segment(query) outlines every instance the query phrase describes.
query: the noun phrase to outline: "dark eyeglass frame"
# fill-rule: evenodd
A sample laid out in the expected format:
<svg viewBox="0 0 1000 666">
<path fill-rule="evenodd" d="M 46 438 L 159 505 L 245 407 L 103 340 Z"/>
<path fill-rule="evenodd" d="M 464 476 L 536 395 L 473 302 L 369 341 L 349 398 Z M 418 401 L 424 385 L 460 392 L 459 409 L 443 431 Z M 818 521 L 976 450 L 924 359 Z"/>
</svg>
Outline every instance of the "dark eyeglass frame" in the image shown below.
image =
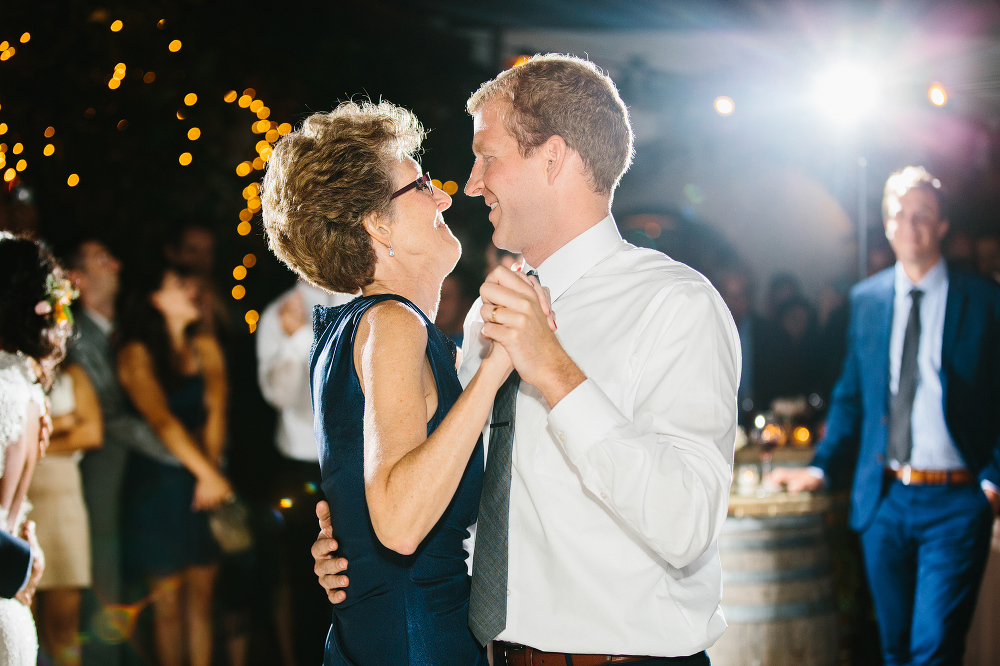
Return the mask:
<svg viewBox="0 0 1000 666">
<path fill-rule="evenodd" d="M 390 201 L 407 192 L 412 189 L 416 189 L 420 191 L 427 190 L 433 192 L 433 187 L 432 180 L 428 171 L 422 175 L 418 176 L 416 180 L 394 192 L 390 197 Z"/>
</svg>

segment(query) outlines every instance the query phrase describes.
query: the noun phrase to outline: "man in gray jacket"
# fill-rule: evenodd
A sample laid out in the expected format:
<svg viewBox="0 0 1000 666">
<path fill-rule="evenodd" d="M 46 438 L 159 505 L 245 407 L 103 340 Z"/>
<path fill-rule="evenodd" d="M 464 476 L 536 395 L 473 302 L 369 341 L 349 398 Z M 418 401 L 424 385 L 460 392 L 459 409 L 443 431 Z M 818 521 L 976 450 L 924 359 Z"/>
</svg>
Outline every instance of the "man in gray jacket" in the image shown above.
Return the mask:
<svg viewBox="0 0 1000 666">
<path fill-rule="evenodd" d="M 101 242 L 88 238 L 75 245 L 65 258 L 70 278 L 81 294 L 74 306 L 76 331 L 66 357 L 84 368 L 97 391 L 105 426 L 105 440 L 103 446 L 86 454 L 80 464 L 84 494 L 90 519 L 94 595 L 102 606 L 121 603 L 120 495 L 129 449 L 135 449 L 159 462 L 172 465 L 178 464 L 146 423 L 132 408 L 117 378 L 116 352 L 112 338 L 121 264 Z M 96 664 L 116 666 L 122 658 L 116 644 L 126 641 L 107 621 L 111 615 L 99 614 L 93 627 L 84 626 L 94 633 L 84 653 L 85 661 Z"/>
</svg>

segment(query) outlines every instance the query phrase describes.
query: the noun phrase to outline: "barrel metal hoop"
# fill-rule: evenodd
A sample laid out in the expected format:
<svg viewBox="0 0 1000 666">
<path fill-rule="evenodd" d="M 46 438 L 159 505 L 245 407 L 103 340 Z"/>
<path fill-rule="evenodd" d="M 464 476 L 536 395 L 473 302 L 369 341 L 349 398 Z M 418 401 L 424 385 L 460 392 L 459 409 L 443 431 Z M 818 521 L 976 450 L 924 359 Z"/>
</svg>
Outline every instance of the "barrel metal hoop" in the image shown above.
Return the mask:
<svg viewBox="0 0 1000 666">
<path fill-rule="evenodd" d="M 807 514 L 805 515 L 794 515 L 767 517 L 745 517 L 739 518 L 731 517 L 724 523 L 723 532 L 728 534 L 746 532 L 766 530 L 817 527 L 823 526 L 823 517 L 817 514 Z"/>
<path fill-rule="evenodd" d="M 720 541 L 719 546 L 720 552 L 732 552 L 789 549 L 823 545 L 823 534 L 808 534 L 760 539 L 744 539 Z"/>
<path fill-rule="evenodd" d="M 827 575 L 829 571 L 828 567 L 807 567 L 798 569 L 776 570 L 723 570 L 723 584 L 741 585 L 745 584 L 770 583 L 796 581 L 810 579 L 818 579 Z"/>
<path fill-rule="evenodd" d="M 830 598 L 806 602 L 782 603 L 767 605 L 722 605 L 723 614 L 727 622 L 734 623 L 748 623 L 801 618 L 831 613 L 836 611 Z"/>
</svg>

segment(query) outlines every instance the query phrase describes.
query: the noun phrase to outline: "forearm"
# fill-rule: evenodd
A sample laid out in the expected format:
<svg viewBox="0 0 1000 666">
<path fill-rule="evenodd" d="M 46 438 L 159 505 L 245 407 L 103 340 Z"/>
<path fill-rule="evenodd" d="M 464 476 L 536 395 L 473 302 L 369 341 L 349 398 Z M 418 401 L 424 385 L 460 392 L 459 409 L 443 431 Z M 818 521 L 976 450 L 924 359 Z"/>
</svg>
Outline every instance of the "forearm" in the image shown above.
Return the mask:
<svg viewBox="0 0 1000 666">
<path fill-rule="evenodd" d="M 158 424 L 153 424 L 153 430 L 169 451 L 177 458 L 180 463 L 192 473 L 195 477 L 200 478 L 215 471 L 215 467 L 202 452 L 180 422 L 172 419 Z"/>
<path fill-rule="evenodd" d="M 225 442 L 227 425 L 225 412 L 221 409 L 216 412 L 209 411 L 209 417 L 205 425 L 204 434 L 205 453 L 209 461 L 218 467 L 221 462 Z"/>
<path fill-rule="evenodd" d="M 490 368 L 481 368 L 435 431 L 422 443 L 407 453 L 382 476 L 369 482 L 366 493 L 376 534 L 384 545 L 403 554 L 412 553 L 437 522 L 449 504 L 460 482 L 490 412 L 497 389 L 503 378 Z"/>
<path fill-rule="evenodd" d="M 100 422 L 82 424 L 75 428 L 51 436 L 47 453 L 54 454 L 65 454 L 80 450 L 84 451 L 102 447 L 102 431 Z"/>
<path fill-rule="evenodd" d="M 568 394 L 587 379 L 584 373 L 563 349 L 559 346 L 559 354 L 554 357 L 544 375 L 544 381 L 539 381 L 537 387 L 548 404 L 550 409 L 554 407 Z"/>
</svg>

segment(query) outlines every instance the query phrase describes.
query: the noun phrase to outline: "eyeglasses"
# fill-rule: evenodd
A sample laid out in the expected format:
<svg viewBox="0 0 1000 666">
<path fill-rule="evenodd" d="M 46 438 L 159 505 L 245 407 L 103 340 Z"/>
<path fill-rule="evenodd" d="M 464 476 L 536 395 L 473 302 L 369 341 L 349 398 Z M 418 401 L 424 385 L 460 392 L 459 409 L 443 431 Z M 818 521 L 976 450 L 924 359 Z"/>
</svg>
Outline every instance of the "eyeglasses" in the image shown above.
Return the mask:
<svg viewBox="0 0 1000 666">
<path fill-rule="evenodd" d="M 414 181 L 393 193 L 390 197 L 390 201 L 412 189 L 416 188 L 419 191 L 433 191 L 433 187 L 431 178 L 429 172 L 420 176 Z"/>
</svg>

